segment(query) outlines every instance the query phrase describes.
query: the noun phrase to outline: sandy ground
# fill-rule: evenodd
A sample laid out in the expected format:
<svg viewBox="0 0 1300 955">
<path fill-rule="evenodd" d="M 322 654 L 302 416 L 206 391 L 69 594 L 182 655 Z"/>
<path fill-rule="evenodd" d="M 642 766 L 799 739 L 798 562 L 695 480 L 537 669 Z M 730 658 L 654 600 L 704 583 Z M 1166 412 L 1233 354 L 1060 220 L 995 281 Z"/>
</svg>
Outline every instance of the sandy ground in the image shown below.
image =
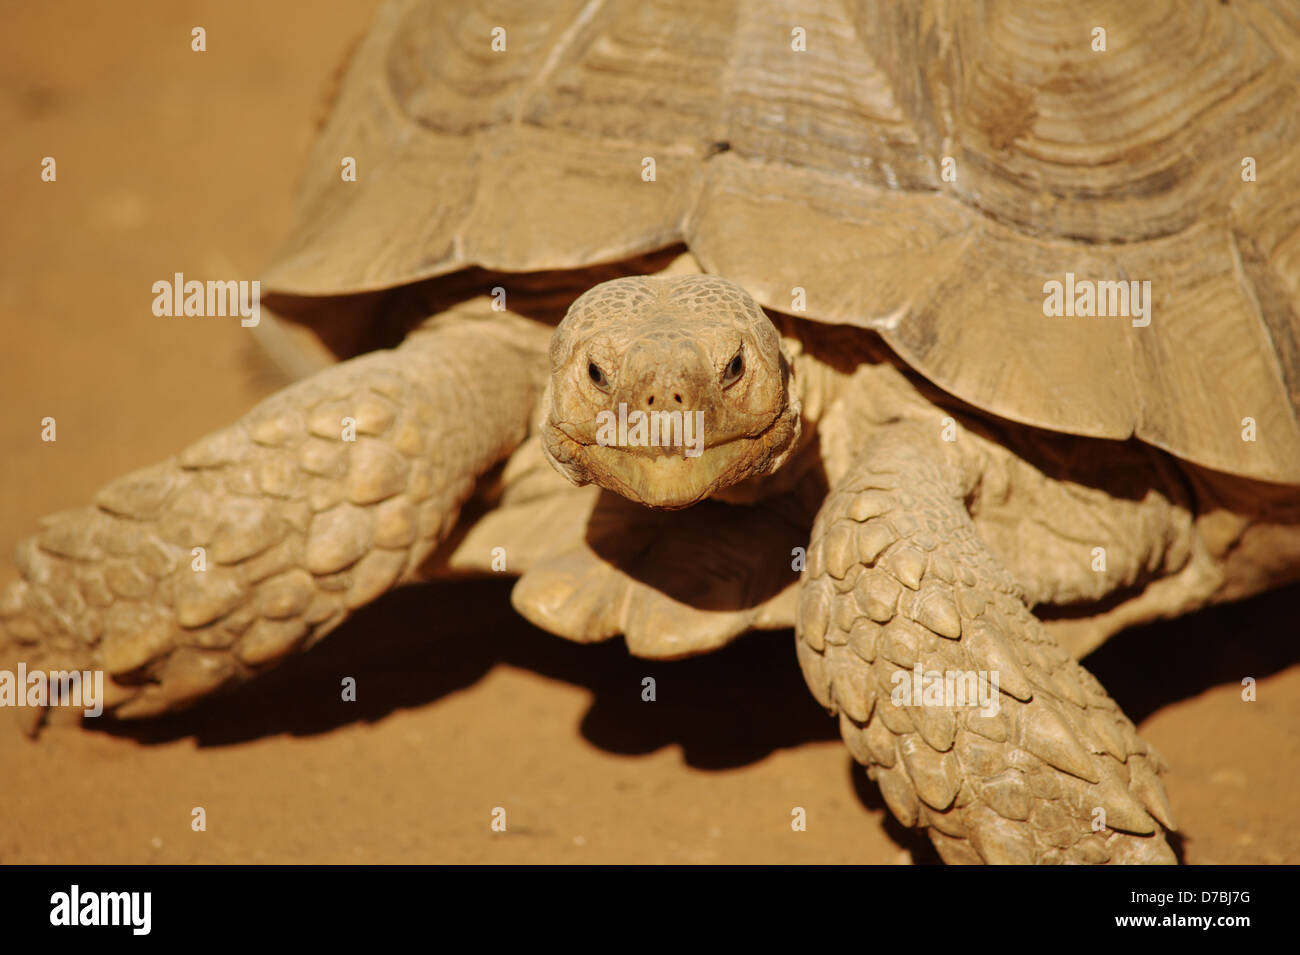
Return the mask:
<svg viewBox="0 0 1300 955">
<path fill-rule="evenodd" d="M 859 862 L 934 861 L 926 842 L 894 823 L 801 682 L 789 633 L 755 635 L 714 656 L 670 665 L 632 660 L 620 643 L 581 648 L 534 630 L 509 610 L 507 584 L 496 582 L 415 588 L 389 596 L 309 653 L 234 694 L 180 717 L 148 724 L 53 727 L 35 744 L 0 725 L 0 862 Z M 329 77 L 368 19 L 372 4 L 358 0 L 184 2 L 151 0 L 134 4 L 6 4 L 0 44 L 0 219 L 0 438 L 0 553 L 7 554 L 43 513 L 80 505 L 107 479 L 162 458 L 243 412 L 276 386 L 235 320 L 155 318 L 151 284 L 178 271 L 204 277 L 255 276 L 287 229 L 295 180 L 328 95 Z M 1300 862 L 1296 788 L 1300 781 L 1300 590 L 1295 589 L 1123 635 L 1087 663 L 1173 766 L 1167 781 L 1187 863 Z M 338 702 L 339 673 L 358 678 L 358 702 Z M 208 53 L 190 52 L 190 28 L 207 28 Z M 640 680 L 658 678 L 659 702 L 640 702 Z M 1239 681 L 1257 678 L 1259 702 L 1241 703 Z M 40 419 L 57 418 L 58 442 L 39 441 Z M 39 181 L 43 156 L 57 158 L 57 183 Z M 491 832 L 493 807 L 507 809 L 508 833 Z M 791 831 L 791 809 L 807 810 L 807 832 Z M 206 809 L 207 832 L 191 832 L 191 810 Z"/>
</svg>

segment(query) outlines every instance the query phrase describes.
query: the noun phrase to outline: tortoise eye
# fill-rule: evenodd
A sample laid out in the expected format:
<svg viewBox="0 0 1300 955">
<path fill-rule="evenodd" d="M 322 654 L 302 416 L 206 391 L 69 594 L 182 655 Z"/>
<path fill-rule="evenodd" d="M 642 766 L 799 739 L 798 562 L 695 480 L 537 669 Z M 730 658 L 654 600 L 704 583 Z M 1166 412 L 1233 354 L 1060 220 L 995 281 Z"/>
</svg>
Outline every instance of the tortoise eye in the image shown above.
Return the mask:
<svg viewBox="0 0 1300 955">
<path fill-rule="evenodd" d="M 589 362 L 588 370 L 588 374 L 591 380 L 596 387 L 602 390 L 607 390 L 608 386 L 608 382 L 602 370 L 593 362 Z"/>
<path fill-rule="evenodd" d="M 744 366 L 743 350 L 737 352 L 726 368 L 723 375 L 722 382 L 724 387 L 731 385 L 744 374 Z"/>
</svg>

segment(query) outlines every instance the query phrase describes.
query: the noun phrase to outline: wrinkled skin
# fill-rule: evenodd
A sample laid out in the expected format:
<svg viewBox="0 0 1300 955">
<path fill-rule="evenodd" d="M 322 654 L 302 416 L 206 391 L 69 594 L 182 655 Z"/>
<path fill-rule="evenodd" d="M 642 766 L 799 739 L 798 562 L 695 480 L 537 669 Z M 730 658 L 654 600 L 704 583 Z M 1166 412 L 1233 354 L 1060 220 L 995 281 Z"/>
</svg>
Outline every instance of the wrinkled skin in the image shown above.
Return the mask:
<svg viewBox="0 0 1300 955">
<path fill-rule="evenodd" d="M 781 466 L 796 446 L 800 433 L 800 403 L 790 386 L 790 361 L 771 322 L 743 289 L 708 275 L 677 278 L 626 278 L 603 283 L 577 299 L 556 331 L 550 351 L 551 377 L 546 397 L 543 447 L 555 467 L 577 485 L 594 482 L 639 503 L 658 508 L 683 508 L 747 478 L 766 475 Z M 622 407 L 626 417 L 640 411 L 648 424 L 656 415 L 673 414 L 673 427 L 633 445 L 606 444 L 598 432 L 601 412 L 617 415 Z"/>
<path fill-rule="evenodd" d="M 1124 624 L 1277 585 L 1298 566 L 1293 495 L 1252 485 L 1260 509 L 1251 512 L 1194 471 L 1180 478 L 1164 455 L 1139 445 L 1107 446 L 1105 461 L 1073 438 L 1006 428 L 956 409 L 862 332 L 767 316 L 742 289 L 716 276 L 670 274 L 602 282 L 575 300 L 555 330 L 475 298 L 436 312 L 395 349 L 364 355 L 312 375 L 171 459 L 110 483 L 89 507 L 52 516 L 17 549 L 22 578 L 0 594 L 1 651 L 30 668 L 104 668 L 108 710 L 123 718 L 173 711 L 312 645 L 358 608 L 396 586 L 439 572 L 488 571 L 484 556 L 508 543 L 516 608 L 538 626 L 583 643 L 623 634 L 631 653 L 658 659 L 708 652 L 749 629 L 796 626 L 799 661 L 814 697 L 839 719 L 845 742 L 903 823 L 924 828 L 948 862 L 1169 862 L 1172 817 L 1158 777 L 1162 762 L 1076 658 L 1088 645 L 1034 615 L 1044 607 L 1124 597 L 1093 619 L 1092 642 Z M 622 446 L 598 422 L 618 405 L 646 413 L 665 408 L 704 416 L 699 448 Z M 893 698 L 911 675 L 935 672 L 997 677 L 978 709 L 961 700 Z M 1104 574 L 1088 565 L 1088 545 L 1101 539 L 1111 555 Z M 195 573 L 193 548 L 205 548 L 212 566 Z M 354 441 L 339 433 L 346 419 L 356 422 Z"/>
<path fill-rule="evenodd" d="M 714 276 L 689 276 L 607 281 L 577 299 L 551 341 L 551 375 L 543 404 L 541 443 L 553 467 L 575 484 L 593 483 L 652 509 L 682 508 L 709 496 L 756 503 L 790 489 L 813 460 L 830 490 L 813 527 L 796 618 L 800 662 L 813 694 L 839 719 L 846 742 L 904 824 L 925 826 L 943 857 L 952 862 L 1173 862 L 1163 834 L 1174 822 L 1157 775 L 1162 763 L 1096 682 L 1030 610 L 1042 602 L 1094 599 L 1143 579 L 1159 583 L 1118 606 L 1130 616 L 1209 596 L 1225 580 L 1212 538 L 1194 528 L 1191 501 L 1161 456 L 1134 445 L 1121 450 L 1110 468 L 1065 457 L 1082 476 L 1115 483 L 1115 498 L 1101 488 L 1057 482 L 998 443 L 962 430 L 890 363 L 854 363 L 852 348 L 808 354 L 807 330 L 785 320 L 783 337 L 744 291 Z M 695 459 L 664 449 L 601 445 L 595 423 L 600 412 L 621 404 L 650 414 L 667 400 L 703 414 L 706 451 Z M 583 639 L 600 613 L 570 597 L 573 557 L 562 572 L 526 574 L 518 606 L 537 623 Z M 991 718 L 950 700 L 898 701 L 895 694 L 918 672 L 992 676 Z M 1070 549 L 1091 536 L 1108 541 L 1113 561 L 1105 568 L 1075 559 Z M 1014 527 L 1029 518 L 1040 531 L 1029 548 Z M 737 557 L 737 564 L 782 560 L 776 551 Z M 639 635 L 638 652 L 655 655 L 655 635 Z M 641 598 L 634 579 L 618 602 Z M 620 622 L 631 640 L 638 612 Z M 680 635 L 667 645 L 666 655 L 681 654 Z M 604 575 L 590 567 L 578 576 L 591 582 Z"/>
</svg>

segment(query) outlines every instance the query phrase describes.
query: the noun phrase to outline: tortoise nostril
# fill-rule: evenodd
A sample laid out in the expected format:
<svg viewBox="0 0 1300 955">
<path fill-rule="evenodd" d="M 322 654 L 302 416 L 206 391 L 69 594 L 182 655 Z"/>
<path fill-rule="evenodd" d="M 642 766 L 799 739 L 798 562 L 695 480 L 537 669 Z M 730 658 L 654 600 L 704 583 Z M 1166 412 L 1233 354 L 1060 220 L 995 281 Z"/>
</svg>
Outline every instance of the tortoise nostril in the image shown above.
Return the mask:
<svg viewBox="0 0 1300 955">
<path fill-rule="evenodd" d="M 675 394 L 674 397 L 675 401 L 680 404 L 682 401 L 680 394 Z"/>
<path fill-rule="evenodd" d="M 652 395 L 648 397 L 647 401 L 647 405 L 653 406 L 654 402 L 654 396 Z"/>
</svg>

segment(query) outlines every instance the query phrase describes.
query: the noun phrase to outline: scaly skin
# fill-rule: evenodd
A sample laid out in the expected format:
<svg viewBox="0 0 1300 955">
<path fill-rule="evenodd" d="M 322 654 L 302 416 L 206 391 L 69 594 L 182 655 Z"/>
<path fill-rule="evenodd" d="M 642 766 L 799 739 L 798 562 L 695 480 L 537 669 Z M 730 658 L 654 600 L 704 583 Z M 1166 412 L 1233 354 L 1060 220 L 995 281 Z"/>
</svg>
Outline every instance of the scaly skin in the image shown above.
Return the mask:
<svg viewBox="0 0 1300 955">
<path fill-rule="evenodd" d="M 1053 641 L 1025 603 L 1022 592 L 981 541 L 963 503 L 967 485 L 955 448 L 945 448 L 937 416 L 931 427 L 913 421 L 887 425 L 867 440 L 853 466 L 828 496 L 813 530 L 798 617 L 797 653 L 813 696 L 840 718 L 841 732 L 854 758 L 867 767 L 893 813 L 906 825 L 925 827 L 945 862 L 1078 863 L 1174 863 L 1163 832 L 1174 827 L 1151 752 L 1096 680 Z M 895 673 L 903 672 L 908 686 L 917 663 L 923 671 L 996 672 L 998 712 L 989 718 L 971 706 L 894 705 Z"/>
<path fill-rule="evenodd" d="M 176 458 L 109 484 L 90 507 L 53 517 L 18 549 L 24 578 L 0 596 L 0 619 L 29 668 L 103 668 L 113 677 L 108 705 L 129 718 L 172 710 L 228 682 L 247 677 L 320 638 L 357 608 L 416 573 L 451 528 L 479 476 L 521 444 L 538 403 L 545 371 L 546 329 L 513 316 L 452 312 L 429 324 L 394 351 L 374 353 L 326 370 L 272 397 L 236 424 L 197 443 Z M 1047 635 L 1016 584 L 981 541 L 963 501 L 983 465 L 942 440 L 936 410 L 882 406 L 850 415 L 847 466 L 837 466 L 813 531 L 798 609 L 798 656 L 815 697 L 839 716 L 846 741 L 903 823 L 927 827 L 943 858 L 953 862 L 1172 862 L 1162 834 L 1173 825 L 1156 773 L 1156 759 L 1100 686 Z M 687 276 L 647 290 L 642 278 L 604 284 L 586 300 L 608 303 L 604 320 L 562 323 L 550 348 L 552 376 L 541 437 L 560 473 L 620 491 L 653 508 L 685 507 L 704 486 L 733 491 L 784 463 L 798 440 L 801 397 L 790 390 L 788 356 L 763 314 L 744 292 L 718 279 Z M 678 459 L 666 484 L 653 484 L 655 457 L 611 447 L 596 455 L 582 443 L 598 404 L 621 400 L 650 409 L 650 395 L 705 407 L 711 426 L 704 456 Z M 945 705 L 893 706 L 891 676 L 918 663 L 924 670 L 997 672 L 996 715 Z M 613 381 L 595 389 L 589 367 L 597 359 L 617 370 Z M 874 394 L 880 382 L 866 375 L 849 392 Z M 342 441 L 343 418 L 355 419 L 357 441 Z M 206 549 L 207 570 L 191 569 L 194 547 Z M 671 601 L 664 600 L 663 633 L 674 632 Z M 727 371 L 743 344 L 744 375 Z"/>
<path fill-rule="evenodd" d="M 143 717 L 174 708 L 231 681 L 247 678 L 324 635 L 356 609 L 401 582 L 412 580 L 425 557 L 451 529 L 477 478 L 521 442 L 540 392 L 547 333 L 534 323 L 482 310 L 444 316 L 394 350 L 372 353 L 328 369 L 269 398 L 234 425 L 208 436 L 172 459 L 114 481 L 97 494 L 94 505 L 45 518 L 41 532 L 19 543 L 18 562 L 23 578 L 0 594 L 0 621 L 11 642 L 0 641 L 0 657 L 44 669 L 103 667 L 109 706 L 121 717 Z M 355 419 L 355 441 L 344 440 L 344 417 Z M 195 570 L 195 547 L 205 548 L 206 570 Z M 38 721 L 39 710 L 14 710 Z"/>
<path fill-rule="evenodd" d="M 724 470 L 710 461 L 710 449 L 730 450 L 741 410 L 761 427 L 802 406 L 836 433 L 819 435 L 832 491 L 821 506 L 812 535 L 797 614 L 798 654 L 810 687 L 821 704 L 838 713 L 849 749 L 879 783 L 888 804 L 903 823 L 925 827 L 948 862 L 1174 862 L 1163 833 L 1174 825 L 1156 773 L 1156 759 L 1100 685 L 1045 632 L 1022 591 L 981 539 L 965 504 L 988 462 L 941 439 L 941 411 L 910 394 L 897 374 L 830 375 L 802 374 L 797 394 L 784 372 L 790 351 L 767 345 L 766 319 L 744 292 L 713 276 L 609 281 L 584 295 L 556 331 L 543 440 L 558 469 L 576 483 L 592 481 L 655 509 L 693 504 L 696 487 L 732 495 L 738 483 L 766 475 L 771 459 L 761 453 Z M 706 453 L 651 481 L 638 449 L 595 448 L 589 424 L 601 406 L 618 399 L 650 413 L 651 400 L 636 401 L 645 381 L 656 382 L 650 393 L 691 396 L 714 426 L 706 435 Z M 891 699 L 896 672 L 910 678 L 915 666 L 997 679 L 989 714 L 939 699 L 897 707 Z M 608 632 L 586 583 L 573 607 L 569 629 L 583 638 Z M 723 371 L 740 341 L 749 360 L 744 377 L 729 379 Z M 586 379 L 593 360 L 607 371 L 596 385 Z M 770 560 L 787 559 L 774 547 Z M 691 349 L 669 348 L 684 339 Z"/>
</svg>

